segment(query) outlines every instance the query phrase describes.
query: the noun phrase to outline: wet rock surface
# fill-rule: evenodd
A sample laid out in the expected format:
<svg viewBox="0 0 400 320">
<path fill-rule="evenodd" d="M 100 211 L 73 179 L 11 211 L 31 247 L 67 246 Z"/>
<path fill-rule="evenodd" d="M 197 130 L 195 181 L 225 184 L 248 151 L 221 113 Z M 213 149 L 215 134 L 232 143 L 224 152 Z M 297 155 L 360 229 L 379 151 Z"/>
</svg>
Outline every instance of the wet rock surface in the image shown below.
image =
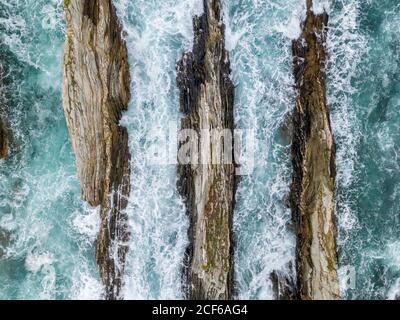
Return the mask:
<svg viewBox="0 0 400 320">
<path fill-rule="evenodd" d="M 130 176 L 128 138 L 127 129 L 118 125 L 123 111 L 127 109 L 130 93 L 129 69 L 126 46 L 121 36 L 121 26 L 118 21 L 115 9 L 110 0 L 70 0 L 64 2 L 67 31 L 63 65 L 64 76 L 63 83 L 63 103 L 68 127 L 76 160 L 78 175 L 81 182 L 82 196 L 91 206 L 100 206 L 101 226 L 96 246 L 96 256 L 107 299 L 116 299 L 120 298 L 125 258 L 128 248 L 129 232 L 127 226 L 127 215 L 125 211 L 130 190 Z"/>
<path fill-rule="evenodd" d="M 330 123 L 329 112 L 326 99 L 325 74 L 325 68 L 327 56 L 325 45 L 328 17 L 326 13 L 316 15 L 312 10 L 312 1 L 307 0 L 307 15 L 301 36 L 293 42 L 294 73 L 298 95 L 293 116 L 293 133 L 292 158 L 294 172 L 291 190 L 291 204 L 297 235 L 297 299 L 339 299 L 337 247 L 336 243 L 337 231 L 334 203 L 335 183 L 335 146 Z"/>
<path fill-rule="evenodd" d="M 212 134 L 209 142 L 198 145 L 199 156 L 196 163 L 179 165 L 178 170 L 179 179 L 178 188 L 185 201 L 190 221 L 189 239 L 190 245 L 186 254 L 184 284 L 187 297 L 193 299 L 231 299 L 233 294 L 233 255 L 232 222 L 235 188 L 235 170 L 233 150 L 226 152 L 215 143 L 217 139 Z M 181 122 L 181 129 L 194 129 L 200 136 L 200 131 L 222 130 L 227 129 L 232 133 L 234 126 L 233 110 L 234 88 L 230 78 L 229 55 L 225 49 L 224 36 L 224 26 L 221 21 L 221 2 L 216 0 L 204 0 L 204 15 L 194 18 L 194 44 L 192 52 L 186 53 L 179 62 L 177 80 L 180 91 L 180 108 L 184 116 Z M 228 160 L 225 162 L 212 161 L 211 157 Z"/>
</svg>

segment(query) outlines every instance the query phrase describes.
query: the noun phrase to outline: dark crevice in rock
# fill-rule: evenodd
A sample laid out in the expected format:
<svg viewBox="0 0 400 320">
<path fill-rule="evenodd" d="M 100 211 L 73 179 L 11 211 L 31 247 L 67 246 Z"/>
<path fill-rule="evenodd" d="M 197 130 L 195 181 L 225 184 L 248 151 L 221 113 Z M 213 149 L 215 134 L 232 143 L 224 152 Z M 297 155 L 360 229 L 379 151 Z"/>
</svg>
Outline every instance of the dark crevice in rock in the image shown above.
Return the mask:
<svg viewBox="0 0 400 320">
<path fill-rule="evenodd" d="M 99 4 L 97 0 L 84 0 L 84 4 L 83 15 L 84 16 L 88 17 L 92 22 L 96 26 L 99 19 Z M 111 6 L 111 2 L 110 0 L 110 4 Z"/>
</svg>

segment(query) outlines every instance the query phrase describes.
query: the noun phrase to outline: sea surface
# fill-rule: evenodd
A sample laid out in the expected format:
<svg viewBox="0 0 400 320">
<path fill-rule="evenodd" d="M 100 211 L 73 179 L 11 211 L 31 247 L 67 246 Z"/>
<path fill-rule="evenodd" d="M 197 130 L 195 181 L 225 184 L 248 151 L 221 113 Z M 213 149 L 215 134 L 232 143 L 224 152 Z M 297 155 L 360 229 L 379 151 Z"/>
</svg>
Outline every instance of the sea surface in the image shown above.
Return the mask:
<svg viewBox="0 0 400 320">
<path fill-rule="evenodd" d="M 0 112 L 12 135 L 9 159 L 0 161 L 0 299 L 99 299 L 103 295 L 95 259 L 94 246 L 99 226 L 98 208 L 91 208 L 81 200 L 79 183 L 61 101 L 62 60 L 65 28 L 61 0 L 0 0 Z M 400 3 L 396 0 L 314 0 L 314 12 L 328 11 L 329 17 L 328 35 L 327 94 L 337 149 L 337 184 L 336 205 L 338 221 L 339 276 L 343 299 L 393 299 L 400 291 L 400 35 Z M 223 0 L 223 19 L 226 26 L 226 46 L 229 51 L 235 92 L 235 127 L 254 133 L 253 167 L 240 177 L 234 218 L 236 299 L 274 299 L 271 277 L 272 272 L 294 278 L 295 243 L 288 200 L 291 177 L 290 142 L 290 117 L 295 98 L 291 45 L 301 32 L 300 25 L 305 15 L 304 0 Z M 173 131 L 180 125 L 179 94 L 176 84 L 176 64 L 184 52 L 190 51 L 193 43 L 192 16 L 203 13 L 202 0 L 114 0 L 123 27 L 129 53 L 132 99 L 121 123 L 128 128 L 132 158 L 132 190 L 127 208 L 132 236 L 127 261 L 123 296 L 127 299 L 182 299 L 181 276 L 184 251 L 188 243 L 187 230 L 189 225 L 183 202 L 176 189 L 176 172 Z"/>
</svg>

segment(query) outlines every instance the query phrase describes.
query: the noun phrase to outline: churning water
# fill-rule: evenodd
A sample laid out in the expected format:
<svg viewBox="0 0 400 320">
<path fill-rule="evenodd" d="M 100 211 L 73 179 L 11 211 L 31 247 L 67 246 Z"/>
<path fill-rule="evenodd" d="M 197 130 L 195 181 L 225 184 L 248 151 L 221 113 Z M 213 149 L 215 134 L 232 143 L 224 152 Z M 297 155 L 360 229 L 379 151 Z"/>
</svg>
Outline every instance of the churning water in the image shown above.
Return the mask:
<svg viewBox="0 0 400 320">
<path fill-rule="evenodd" d="M 80 198 L 80 188 L 61 103 L 61 67 L 64 36 L 62 1 L 28 0 L 0 0 L 0 112 L 12 131 L 11 156 L 0 164 L 0 299 L 98 299 L 102 292 L 94 255 L 94 245 L 99 225 L 98 210 L 87 206 Z M 399 113 L 400 93 L 400 4 L 395 0 L 315 0 L 314 10 L 321 11 L 325 8 L 329 13 L 327 87 L 332 123 L 337 145 L 337 207 L 339 226 L 339 255 L 341 288 L 344 299 L 394 298 L 400 291 L 400 117 Z M 294 106 L 291 41 L 299 35 L 301 22 L 305 13 L 303 0 L 223 0 L 227 48 L 230 52 L 232 78 L 235 84 L 235 121 L 238 128 L 255 130 L 254 171 L 240 178 L 234 221 L 236 294 L 239 299 L 273 299 L 271 273 L 275 271 L 294 277 L 295 240 L 291 227 L 291 214 L 287 203 L 291 178 L 290 145 L 290 113 Z M 125 299 L 182 299 L 181 276 L 183 256 L 187 243 L 188 222 L 182 200 L 176 190 L 176 168 L 166 147 L 170 126 L 178 126 L 180 117 L 175 65 L 183 52 L 191 50 L 193 38 L 192 16 L 202 12 L 202 0 L 114 0 L 128 47 L 132 80 L 132 99 L 122 121 L 129 131 L 132 173 L 128 212 L 132 236 L 127 260 L 124 295 Z M 151 162 L 157 150 L 158 163 Z"/>
<path fill-rule="evenodd" d="M 0 7 L 1 103 L 1 113 L 10 125 L 12 134 L 11 156 L 0 164 L 0 299 L 36 299 L 98 298 L 101 291 L 94 258 L 93 243 L 97 234 L 98 214 L 95 209 L 87 208 L 81 200 L 79 183 L 75 176 L 76 170 L 67 131 L 61 101 L 61 60 L 64 40 L 62 6 L 58 1 L 31 0 L 17 1 L 0 0 Z"/>
</svg>

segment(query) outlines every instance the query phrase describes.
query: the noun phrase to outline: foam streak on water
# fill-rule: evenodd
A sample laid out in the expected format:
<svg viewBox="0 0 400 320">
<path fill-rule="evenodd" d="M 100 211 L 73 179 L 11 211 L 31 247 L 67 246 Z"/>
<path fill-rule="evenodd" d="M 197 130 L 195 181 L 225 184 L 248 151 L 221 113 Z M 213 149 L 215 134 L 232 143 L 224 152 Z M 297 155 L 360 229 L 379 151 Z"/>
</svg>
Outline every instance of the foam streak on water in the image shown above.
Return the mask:
<svg viewBox="0 0 400 320">
<path fill-rule="evenodd" d="M 79 184 L 61 103 L 61 61 L 64 38 L 63 29 L 62 0 L 0 0 L 0 113 L 12 130 L 10 159 L 0 161 L 0 299 L 97 299 L 102 291 L 95 259 L 94 244 L 99 228 L 99 208 L 91 208 L 81 200 Z M 343 299 L 393 299 L 400 296 L 400 115 L 400 3 L 396 0 L 314 0 L 313 10 L 317 13 L 327 10 L 330 16 L 328 35 L 327 96 L 337 148 L 337 186 L 336 203 L 339 225 L 339 275 Z M 300 23 L 305 17 L 304 0 L 223 0 L 227 48 L 230 52 L 233 81 L 236 85 L 235 118 L 238 129 L 254 129 L 256 138 L 254 172 L 242 177 L 237 191 L 234 230 L 236 243 L 235 268 L 237 299 L 273 299 L 270 276 L 273 271 L 292 276 L 295 253 L 295 239 L 290 227 L 291 216 L 287 201 L 292 172 L 290 160 L 290 114 L 294 107 L 291 40 L 300 34 Z M 131 232 L 130 249 L 127 258 L 124 297 L 128 299 L 182 299 L 181 278 L 183 256 L 187 243 L 188 222 L 183 203 L 176 190 L 176 165 L 168 164 L 177 154 L 164 154 L 170 121 L 178 127 L 180 116 L 175 70 L 177 61 L 185 51 L 191 50 L 193 37 L 192 16 L 202 11 L 202 0 L 115 0 L 127 42 L 132 76 L 132 99 L 121 123 L 128 128 L 132 158 L 131 192 L 128 209 Z M 149 161 L 154 154 L 158 153 L 158 165 Z"/>
<path fill-rule="evenodd" d="M 190 51 L 193 37 L 192 16 L 202 11 L 202 2 L 197 0 L 167 0 L 163 1 L 145 0 L 131 1 L 119 0 L 115 2 L 124 27 L 130 58 L 132 81 L 132 101 L 121 123 L 128 127 L 132 160 L 132 173 L 131 180 L 132 186 L 128 210 L 132 235 L 130 249 L 127 259 L 126 272 L 125 299 L 165 299 L 182 298 L 181 283 L 181 274 L 184 252 L 186 248 L 188 223 L 183 203 L 177 192 L 176 185 L 177 178 L 175 165 L 166 165 L 169 158 L 160 151 L 167 145 L 162 136 L 167 135 L 170 121 L 176 124 L 180 118 L 178 92 L 176 82 L 176 63 L 184 51 Z M 161 164 L 154 164 L 148 161 L 148 155 L 155 150 L 160 153 Z"/>
<path fill-rule="evenodd" d="M 348 235 L 351 230 L 356 229 L 358 224 L 357 217 L 353 210 L 355 191 L 352 186 L 357 183 L 357 146 L 360 140 L 360 122 L 357 118 L 356 110 L 352 97 L 355 91 L 353 80 L 356 76 L 362 57 L 367 52 L 366 39 L 359 29 L 359 23 L 360 7 L 358 1 L 344 1 L 340 4 L 337 0 L 328 12 L 330 16 L 327 43 L 329 56 L 327 90 L 328 96 L 328 105 L 330 105 L 332 126 L 337 147 L 336 161 L 337 165 L 337 190 L 336 199 L 339 228 L 339 247 L 348 241 Z M 348 265 L 344 263 L 339 272 L 341 283 L 342 295 L 346 293 L 344 280 L 349 273 Z"/>
<path fill-rule="evenodd" d="M 399 76 L 399 49 L 400 39 L 398 35 L 400 6 L 396 0 L 375 1 L 337 0 L 331 2 L 328 41 L 330 60 L 328 71 L 328 101 L 331 107 L 332 125 L 338 147 L 337 160 L 337 195 L 336 199 L 339 222 L 339 273 L 343 298 L 358 299 L 381 299 L 395 297 L 400 277 L 400 267 L 396 257 L 399 253 L 398 241 L 399 237 L 399 172 L 398 152 L 400 138 L 398 106 L 400 102 Z"/>
<path fill-rule="evenodd" d="M 272 0 L 234 0 L 225 2 L 225 21 L 227 25 L 226 35 L 228 47 L 231 51 L 233 78 L 236 88 L 235 114 L 237 127 L 244 129 L 254 129 L 256 133 L 255 162 L 255 171 L 250 175 L 242 177 L 237 193 L 237 201 L 234 219 L 234 228 L 236 243 L 235 266 L 238 298 L 251 299 L 272 299 L 273 295 L 270 277 L 272 271 L 279 271 L 285 274 L 292 274 L 288 264 L 293 263 L 295 242 L 293 235 L 289 230 L 291 219 L 290 211 L 285 202 L 288 196 L 291 177 L 290 150 L 290 135 L 287 127 L 290 122 L 289 114 L 294 106 L 294 96 L 292 70 L 291 40 L 300 35 L 300 22 L 304 16 L 304 8 L 303 1 Z"/>
</svg>

